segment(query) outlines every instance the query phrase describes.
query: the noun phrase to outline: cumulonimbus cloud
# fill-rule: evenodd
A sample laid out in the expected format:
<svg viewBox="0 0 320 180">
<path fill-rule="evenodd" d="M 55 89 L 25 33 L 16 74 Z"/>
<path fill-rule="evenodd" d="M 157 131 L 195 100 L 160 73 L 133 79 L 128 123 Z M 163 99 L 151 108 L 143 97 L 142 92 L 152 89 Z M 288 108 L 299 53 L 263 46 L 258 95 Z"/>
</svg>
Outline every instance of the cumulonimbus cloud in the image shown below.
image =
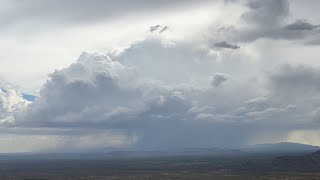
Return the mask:
<svg viewBox="0 0 320 180">
<path fill-rule="evenodd" d="M 110 133 L 117 133 L 122 137 L 117 144 L 154 149 L 165 147 L 172 148 L 192 146 L 240 146 L 247 143 L 256 135 L 263 132 L 287 133 L 299 126 L 306 128 L 311 124 L 315 123 L 316 113 L 311 110 L 319 105 L 311 99 L 306 100 L 314 105 L 311 109 L 305 101 L 283 99 L 284 95 L 280 94 L 282 87 L 298 74 L 303 79 L 318 79 L 313 70 L 300 68 L 283 68 L 272 73 L 266 87 L 267 94 L 256 92 L 257 88 L 262 85 L 249 81 L 245 83 L 233 75 L 229 82 L 223 86 L 221 86 L 231 75 L 219 73 L 214 74 L 214 85 L 220 88 L 210 88 L 210 84 L 202 87 L 188 86 L 177 78 L 181 85 L 172 85 L 160 76 L 146 76 L 150 71 L 143 72 L 141 68 L 146 67 L 146 63 L 139 64 L 140 57 L 150 57 L 144 53 L 153 53 L 153 51 L 145 51 L 140 47 L 156 48 L 159 53 L 162 48 L 167 51 L 170 47 L 173 56 L 176 48 L 181 53 L 181 49 L 175 46 L 169 47 L 161 45 L 161 40 L 157 43 L 147 40 L 137 44 L 117 55 L 111 58 L 108 54 L 94 53 L 83 53 L 76 62 L 64 69 L 55 71 L 40 91 L 40 96 L 34 102 L 15 114 L 13 127 L 28 128 L 53 128 L 62 129 L 73 137 L 83 135 L 83 129 L 87 129 L 86 134 L 100 134 L 106 130 Z M 164 58 L 165 63 L 174 63 L 174 59 Z M 168 69 L 169 75 L 174 75 L 174 69 Z M 137 65 L 129 64 L 130 56 Z M 176 61 L 188 60 L 193 63 L 192 58 L 187 59 L 183 58 Z M 199 76 L 206 80 L 209 76 Z M 304 91 L 297 91 L 295 96 Z M 312 95 L 316 95 L 316 91 L 312 91 Z M 134 140 L 129 136 L 135 136 Z M 148 61 L 148 58 L 141 61 Z"/>
</svg>

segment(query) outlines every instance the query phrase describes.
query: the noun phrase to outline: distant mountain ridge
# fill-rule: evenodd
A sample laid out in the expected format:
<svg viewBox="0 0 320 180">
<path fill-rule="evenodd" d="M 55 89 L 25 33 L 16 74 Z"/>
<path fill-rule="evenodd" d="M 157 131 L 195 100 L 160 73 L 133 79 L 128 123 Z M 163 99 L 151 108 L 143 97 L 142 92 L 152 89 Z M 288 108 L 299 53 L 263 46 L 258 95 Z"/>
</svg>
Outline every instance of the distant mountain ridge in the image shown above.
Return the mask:
<svg viewBox="0 0 320 180">
<path fill-rule="evenodd" d="M 132 157 L 151 156 L 187 156 L 208 155 L 217 156 L 238 155 L 240 154 L 245 153 L 239 150 L 231 149 L 210 148 L 183 148 L 185 149 L 173 150 L 118 150 L 106 152 L 105 153 L 106 156 L 117 157 Z"/>
<path fill-rule="evenodd" d="M 78 155 L 90 157 L 111 157 L 109 158 L 118 157 L 152 157 L 175 156 L 209 156 L 222 157 L 241 156 L 267 154 L 269 154 L 275 157 L 284 156 L 302 155 L 318 151 L 320 151 L 320 147 L 316 146 L 309 145 L 296 143 L 286 142 L 281 143 L 267 144 L 259 144 L 237 149 L 233 148 L 204 148 L 206 147 L 198 148 L 188 148 L 161 150 L 133 149 L 111 148 L 106 148 L 98 149 L 87 151 L 81 151 L 59 152 L 44 152 L 30 153 L 20 154 L 22 153 L 14 154 L 8 154 L 11 155 L 41 155 L 41 154 L 50 156 L 55 157 L 73 157 L 78 157 Z"/>
<path fill-rule="evenodd" d="M 262 153 L 270 153 L 270 154 L 274 153 L 280 155 L 306 154 L 320 150 L 320 147 L 316 146 L 309 145 L 296 143 L 286 142 L 280 142 L 282 143 L 256 144 L 258 145 L 249 146 L 245 148 L 234 149 L 222 148 L 185 148 L 173 150 L 123 150 L 107 151 L 104 153 L 113 157 L 122 156 L 151 156 L 162 156 L 183 155 L 200 155 L 219 156 L 242 155 L 254 153 L 258 154 Z"/>
<path fill-rule="evenodd" d="M 258 144 L 254 145 L 247 148 L 246 147 L 246 151 L 253 152 L 268 152 L 272 153 L 277 152 L 286 152 L 290 153 L 299 152 L 304 152 L 309 153 L 314 152 L 320 150 L 320 147 L 311 145 L 297 143 L 289 142 L 279 142 L 281 143 L 276 143 Z"/>
</svg>

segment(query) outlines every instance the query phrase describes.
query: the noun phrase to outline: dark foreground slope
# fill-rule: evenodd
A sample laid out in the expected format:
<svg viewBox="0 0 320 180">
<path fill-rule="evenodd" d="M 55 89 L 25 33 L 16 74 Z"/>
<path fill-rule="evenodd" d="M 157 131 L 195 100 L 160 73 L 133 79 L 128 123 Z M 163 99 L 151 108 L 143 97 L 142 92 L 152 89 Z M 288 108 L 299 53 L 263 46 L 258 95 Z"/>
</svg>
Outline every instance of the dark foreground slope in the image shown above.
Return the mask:
<svg viewBox="0 0 320 180">
<path fill-rule="evenodd" d="M 297 156 L 283 156 L 276 158 L 276 159 L 273 164 L 274 164 L 274 166 L 280 169 L 286 170 L 290 170 L 309 171 L 319 171 L 320 173 L 320 151 L 316 151 L 316 152 L 309 154 Z"/>
</svg>

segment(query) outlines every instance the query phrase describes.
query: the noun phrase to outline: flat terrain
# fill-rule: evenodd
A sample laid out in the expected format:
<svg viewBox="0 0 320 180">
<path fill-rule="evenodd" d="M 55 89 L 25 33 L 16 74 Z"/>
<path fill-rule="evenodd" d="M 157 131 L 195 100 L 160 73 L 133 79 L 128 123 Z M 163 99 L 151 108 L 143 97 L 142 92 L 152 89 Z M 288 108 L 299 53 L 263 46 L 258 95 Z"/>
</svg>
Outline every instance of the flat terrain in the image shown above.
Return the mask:
<svg viewBox="0 0 320 180">
<path fill-rule="evenodd" d="M 24 180 L 110 180 L 116 180 L 121 179 L 128 180 L 132 180 L 136 179 L 141 180 L 147 180 L 151 179 L 160 180 L 165 180 L 169 179 L 180 180 L 188 179 L 201 180 L 213 179 L 222 180 L 243 180 L 241 179 L 257 180 L 261 179 L 262 180 L 266 179 L 267 180 L 298 180 L 302 179 L 311 180 L 316 180 L 320 178 L 320 175 L 308 174 L 268 174 L 252 175 L 248 174 L 216 173 L 196 173 L 186 172 L 164 173 L 154 173 L 147 172 L 139 174 L 118 174 L 112 175 L 75 175 L 53 174 L 38 173 L 28 174 L 22 174 L 1 176 L 0 179 Z"/>
<path fill-rule="evenodd" d="M 229 180 L 238 179 L 320 179 L 320 173 L 314 172 L 282 170 L 280 171 L 271 166 L 275 155 L 260 155 L 242 156 L 226 157 L 204 156 L 179 156 L 157 157 L 114 158 L 95 156 L 97 157 L 89 157 L 83 156 L 82 158 L 52 157 L 44 158 L 33 155 L 31 156 L 16 157 L 14 158 L 10 157 L 0 158 L 0 179 L 30 180 L 73 179 L 156 179 L 231 179 Z"/>
</svg>

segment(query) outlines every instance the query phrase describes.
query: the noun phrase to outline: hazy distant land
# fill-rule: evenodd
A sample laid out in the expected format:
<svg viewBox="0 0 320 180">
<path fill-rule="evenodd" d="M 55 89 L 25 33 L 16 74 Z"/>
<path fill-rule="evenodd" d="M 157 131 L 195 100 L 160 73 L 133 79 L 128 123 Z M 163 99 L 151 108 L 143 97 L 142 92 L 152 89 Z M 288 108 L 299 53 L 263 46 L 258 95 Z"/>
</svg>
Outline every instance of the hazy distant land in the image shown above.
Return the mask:
<svg viewBox="0 0 320 180">
<path fill-rule="evenodd" d="M 83 153 L 79 154 L 75 153 L 65 154 L 2 154 L 0 157 L 0 179 L 49 179 L 154 179 L 258 179 L 283 179 L 284 177 L 288 179 L 316 179 L 320 177 L 320 151 L 313 153 L 309 152 L 318 147 L 305 145 L 289 143 L 282 143 L 278 144 L 265 144 L 239 150 L 194 148 L 189 148 L 184 150 L 178 151 L 117 151 L 101 153 Z M 261 150 L 262 146 L 266 150 Z"/>
</svg>

